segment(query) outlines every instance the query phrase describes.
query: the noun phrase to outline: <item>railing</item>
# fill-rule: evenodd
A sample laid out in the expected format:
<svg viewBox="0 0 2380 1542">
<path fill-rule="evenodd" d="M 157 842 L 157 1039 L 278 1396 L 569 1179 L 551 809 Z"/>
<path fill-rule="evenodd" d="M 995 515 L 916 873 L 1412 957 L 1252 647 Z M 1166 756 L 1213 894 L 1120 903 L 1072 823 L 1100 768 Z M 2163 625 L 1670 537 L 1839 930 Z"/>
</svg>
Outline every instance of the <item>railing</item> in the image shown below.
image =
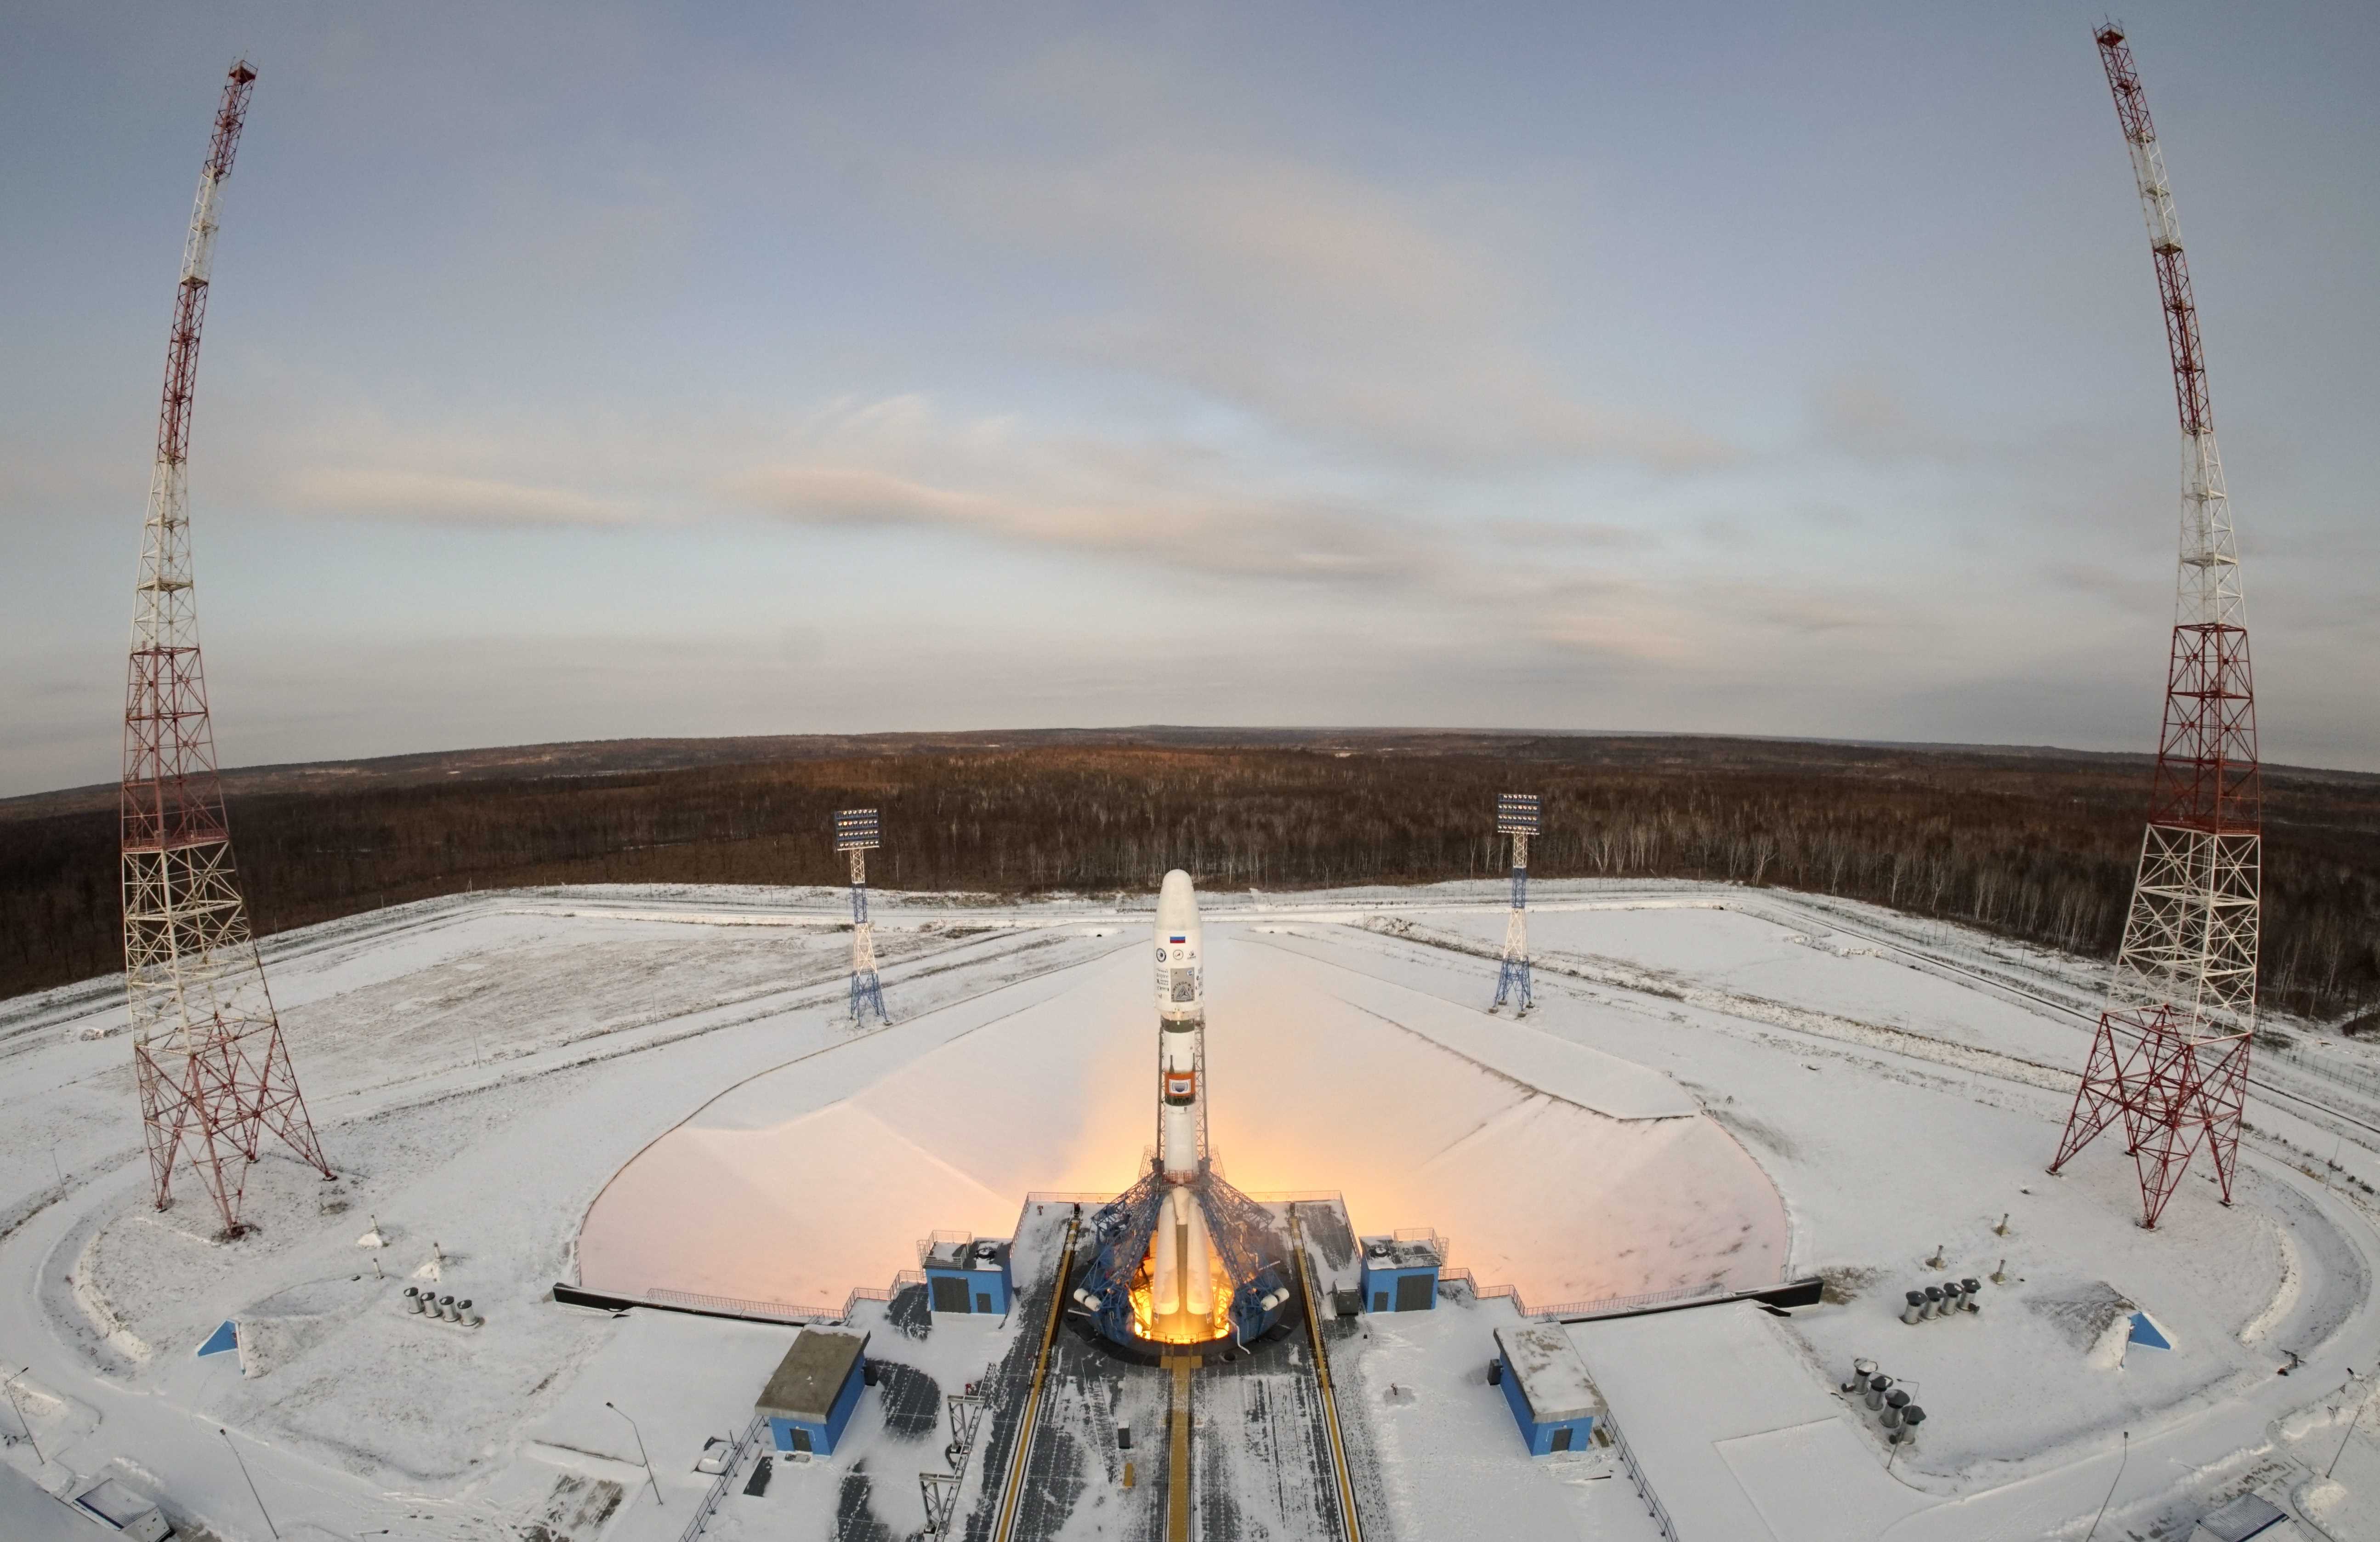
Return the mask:
<svg viewBox="0 0 2380 1542">
<path fill-rule="evenodd" d="M 1706 1299 L 1716 1302 L 1733 1299 L 1744 1293 L 1709 1285 L 1693 1285 L 1648 1293 L 1531 1307 L 1512 1284 L 1478 1286 L 1469 1269 L 1441 1269 L 1439 1275 L 1441 1284 L 1458 1281 L 1470 1289 L 1475 1299 L 1509 1299 L 1518 1317 L 1571 1321 L 1618 1314 L 1665 1304 Z"/>
<path fill-rule="evenodd" d="M 733 1449 L 730 1459 L 696 1511 L 686 1528 L 680 1535 L 679 1542 L 696 1542 L 732 1484 L 740 1474 L 746 1457 L 766 1423 L 766 1415 L 756 1414 Z"/>
<path fill-rule="evenodd" d="M 1558 1304 L 1526 1315 L 1570 1319 L 1598 1317 L 1632 1311 L 1642 1307 L 1707 1297 L 1717 1300 L 1735 1296 L 1738 1292 L 1707 1284 L 1703 1284 L 1583 1302 Z"/>
<path fill-rule="evenodd" d="M 2261 1057 L 2268 1063 L 2276 1061 L 2296 1072 L 2319 1078 L 2359 1093 L 2376 1103 L 2380 1103 L 2380 1081 L 2353 1075 L 2349 1072 L 2320 1063 L 2313 1060 L 2285 1050 L 2262 1050 Z"/>
<path fill-rule="evenodd" d="M 1607 1416 L 1601 1426 L 1611 1434 L 1614 1447 L 1630 1476 L 1633 1484 L 1663 1537 L 1670 1542 L 1678 1542 L 1678 1535 L 1670 1515 L 1640 1467 L 1618 1424 Z"/>
<path fill-rule="evenodd" d="M 841 1307 L 824 1305 L 802 1305 L 771 1300 L 727 1297 L 652 1286 L 645 1293 L 646 1299 L 659 1305 L 676 1306 L 792 1324 L 817 1324 L 847 1321 L 859 1301 L 890 1302 L 903 1289 L 926 1283 L 925 1276 L 917 1270 L 901 1270 L 891 1288 L 858 1287 L 850 1292 Z"/>
</svg>

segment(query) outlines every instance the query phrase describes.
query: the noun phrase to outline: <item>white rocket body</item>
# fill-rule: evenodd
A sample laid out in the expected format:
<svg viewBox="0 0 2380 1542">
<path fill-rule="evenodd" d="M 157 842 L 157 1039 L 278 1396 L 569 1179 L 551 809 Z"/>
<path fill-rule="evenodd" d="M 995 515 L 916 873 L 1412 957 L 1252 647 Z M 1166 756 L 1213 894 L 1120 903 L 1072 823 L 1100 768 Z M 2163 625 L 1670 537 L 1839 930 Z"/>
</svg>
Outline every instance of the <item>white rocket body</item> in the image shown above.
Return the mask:
<svg viewBox="0 0 2380 1542">
<path fill-rule="evenodd" d="M 1199 1174 L 1205 1090 L 1200 1074 L 1204 1017 L 1203 932 L 1193 883 L 1186 871 L 1168 872 L 1157 901 L 1155 994 L 1160 1024 L 1160 1169 L 1169 1182 L 1151 1242 L 1151 1308 L 1160 1340 L 1191 1342 L 1209 1337 L 1216 1303 L 1214 1251 L 1207 1218 L 1194 1188 Z"/>
<path fill-rule="evenodd" d="M 1171 1181 L 1186 1181 L 1197 1174 L 1205 1088 L 1199 1085 L 1199 1050 L 1204 1024 L 1203 932 L 1192 880 L 1186 872 L 1177 869 L 1165 875 L 1156 910 L 1156 995 L 1160 1028 L 1160 1155 L 1161 1170 Z"/>
</svg>

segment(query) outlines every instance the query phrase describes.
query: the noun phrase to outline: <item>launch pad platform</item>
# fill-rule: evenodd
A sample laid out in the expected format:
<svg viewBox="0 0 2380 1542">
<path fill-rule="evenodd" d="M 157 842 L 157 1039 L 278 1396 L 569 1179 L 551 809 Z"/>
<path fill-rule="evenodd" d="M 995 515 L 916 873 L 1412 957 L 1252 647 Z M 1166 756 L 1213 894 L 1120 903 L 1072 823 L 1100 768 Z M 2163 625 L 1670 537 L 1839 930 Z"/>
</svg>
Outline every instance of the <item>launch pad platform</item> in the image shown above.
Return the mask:
<svg viewBox="0 0 2380 1542">
<path fill-rule="evenodd" d="M 1290 1303 L 1281 1323 L 1247 1346 L 1148 1345 L 1147 1354 L 1105 1338 L 1081 1308 L 1061 1296 L 1068 1310 L 1050 1348 L 1039 1409 L 1026 1454 L 1012 1542 L 1056 1538 L 1094 1519 L 1099 1535 L 1160 1541 L 1176 1534 L 1170 1499 L 1185 1489 L 1192 1536 L 1210 1539 L 1344 1536 L 1324 1395 L 1301 1303 Z M 1320 1305 L 1315 1318 L 1325 1336 L 1357 1332 L 1327 1311 L 1330 1281 L 1342 1272 L 1354 1279 L 1356 1249 L 1343 1207 L 1333 1198 L 1296 1204 Z M 1069 1217 L 1063 1207 L 1028 1208 L 1017 1238 L 1019 1305 L 1028 1325 L 1048 1309 Z M 1022 1398 L 998 1408 L 985 1453 L 1000 1472 L 1014 1460 Z M 1003 1381 L 1030 1379 L 1032 1335 L 1027 1333 L 997 1375 Z M 1177 1442 L 1172 1410 L 1181 1378 L 1170 1362 L 1196 1360 L 1187 1373 L 1188 1419 Z M 967 1542 L 993 1542 L 990 1515 L 967 1529 Z M 1264 1206 L 1281 1220 L 1287 1239 L 1285 1202 Z"/>
</svg>

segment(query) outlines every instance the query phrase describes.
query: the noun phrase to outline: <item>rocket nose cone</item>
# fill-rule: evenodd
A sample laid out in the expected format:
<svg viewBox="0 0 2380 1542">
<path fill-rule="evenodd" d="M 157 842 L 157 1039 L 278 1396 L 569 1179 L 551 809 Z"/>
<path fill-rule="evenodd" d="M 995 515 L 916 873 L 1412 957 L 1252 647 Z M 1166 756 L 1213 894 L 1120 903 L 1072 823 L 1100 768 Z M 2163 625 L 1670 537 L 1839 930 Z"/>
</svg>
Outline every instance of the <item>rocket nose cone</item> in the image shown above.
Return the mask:
<svg viewBox="0 0 2380 1542">
<path fill-rule="evenodd" d="M 1188 872 L 1177 868 L 1167 873 L 1162 881 L 1157 907 L 1157 917 L 1160 924 L 1192 922 L 1197 918 L 1197 905 L 1193 882 Z"/>
</svg>

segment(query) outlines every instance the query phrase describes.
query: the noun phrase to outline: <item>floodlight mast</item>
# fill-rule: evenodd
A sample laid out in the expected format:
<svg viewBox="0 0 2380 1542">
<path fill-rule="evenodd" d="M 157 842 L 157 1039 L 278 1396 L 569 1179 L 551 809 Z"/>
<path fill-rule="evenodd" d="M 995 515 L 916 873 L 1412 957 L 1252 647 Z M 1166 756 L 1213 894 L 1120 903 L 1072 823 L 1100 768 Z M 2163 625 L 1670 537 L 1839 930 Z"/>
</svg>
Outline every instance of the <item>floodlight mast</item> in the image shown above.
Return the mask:
<svg viewBox="0 0 2380 1542">
<path fill-rule="evenodd" d="M 880 845 L 880 820 L 877 808 L 839 810 L 834 819 L 836 850 L 849 855 L 851 908 L 853 919 L 849 1018 L 855 1023 L 865 1022 L 866 1014 L 872 1011 L 880 1023 L 890 1023 L 883 1002 L 872 941 L 872 930 L 868 909 L 865 853 Z"/>
<path fill-rule="evenodd" d="M 216 1204 L 225 1235 L 238 1235 L 246 1165 L 256 1160 L 266 1132 L 278 1136 L 327 1180 L 335 1176 L 321 1150 L 295 1076 L 237 881 L 198 644 L 186 480 L 188 431 L 222 186 L 230 175 L 256 73 L 243 59 L 230 67 L 199 185 L 176 290 L 129 650 L 120 812 L 122 895 L 128 1017 L 155 1208 L 167 1208 L 176 1165 L 187 1158 Z"/>
<path fill-rule="evenodd" d="M 1529 845 L 1531 838 L 1540 832 L 1539 797 L 1533 794 L 1504 794 L 1498 799 L 1497 832 L 1511 838 L 1511 906 L 1495 1000 L 1489 1011 L 1500 1010 L 1511 1000 L 1518 1017 L 1534 1009 L 1532 972 L 1528 950 L 1525 912 Z"/>
<path fill-rule="evenodd" d="M 2232 519 L 2213 425 L 2197 312 L 2163 157 L 2124 33 L 2111 23 L 2095 32 L 2142 199 L 2164 314 L 2182 439 L 2180 546 L 2176 610 L 2158 757 L 2136 883 L 2107 1000 L 2050 1173 L 2055 1173 L 2119 1116 L 2141 1184 L 2143 1227 L 2153 1228 L 2202 1139 L 2208 1147 L 2225 1205 L 2231 1199 L 2256 1009 L 2261 852 L 2259 767 L 2245 612 Z"/>
</svg>

